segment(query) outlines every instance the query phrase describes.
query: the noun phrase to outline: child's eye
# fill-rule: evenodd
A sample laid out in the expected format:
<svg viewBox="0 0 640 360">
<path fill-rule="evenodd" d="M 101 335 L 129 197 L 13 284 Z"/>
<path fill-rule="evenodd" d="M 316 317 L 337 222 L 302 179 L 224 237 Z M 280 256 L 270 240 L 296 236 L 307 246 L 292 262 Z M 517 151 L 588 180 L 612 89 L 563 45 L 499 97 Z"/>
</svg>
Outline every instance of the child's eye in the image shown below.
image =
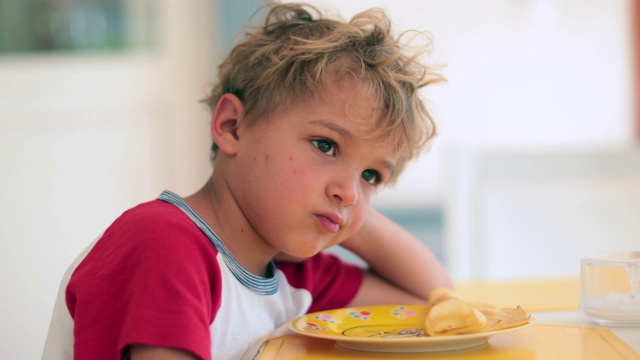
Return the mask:
<svg viewBox="0 0 640 360">
<path fill-rule="evenodd" d="M 362 178 L 369 184 L 375 186 L 380 184 L 381 182 L 381 175 L 376 171 L 371 169 L 367 169 L 362 172 Z"/>
<path fill-rule="evenodd" d="M 321 151 L 321 152 L 330 156 L 335 156 L 336 146 L 334 142 L 330 140 L 326 139 L 315 139 L 317 140 L 312 140 L 312 142 L 317 149 Z"/>
</svg>

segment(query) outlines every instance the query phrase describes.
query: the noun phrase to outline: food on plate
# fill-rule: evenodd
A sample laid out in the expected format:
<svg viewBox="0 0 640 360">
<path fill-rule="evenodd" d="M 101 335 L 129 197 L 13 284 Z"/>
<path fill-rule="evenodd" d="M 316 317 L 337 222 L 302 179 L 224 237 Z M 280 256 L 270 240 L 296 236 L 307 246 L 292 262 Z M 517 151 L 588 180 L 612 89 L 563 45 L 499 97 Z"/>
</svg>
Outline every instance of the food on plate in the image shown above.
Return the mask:
<svg viewBox="0 0 640 360">
<path fill-rule="evenodd" d="M 488 320 L 484 331 L 493 331 L 518 326 L 525 324 L 530 320 L 530 316 L 522 307 L 518 306 L 514 308 L 498 308 L 492 305 L 474 303 L 475 308 L 482 312 Z"/>
<path fill-rule="evenodd" d="M 425 321 L 424 333 L 430 336 L 447 334 L 448 335 L 454 334 L 465 333 L 484 328 L 487 322 L 486 317 L 469 303 L 465 301 L 456 293 L 453 290 L 443 288 L 434 290 L 430 293 L 428 298 L 427 315 Z"/>
<path fill-rule="evenodd" d="M 468 334 L 492 331 L 518 326 L 527 323 L 530 318 L 529 314 L 519 306 L 512 308 L 501 308 L 488 304 L 475 303 L 464 300 L 456 291 L 448 288 L 438 288 L 431 291 L 429 295 L 424 328 L 425 335 L 430 336 Z"/>
</svg>

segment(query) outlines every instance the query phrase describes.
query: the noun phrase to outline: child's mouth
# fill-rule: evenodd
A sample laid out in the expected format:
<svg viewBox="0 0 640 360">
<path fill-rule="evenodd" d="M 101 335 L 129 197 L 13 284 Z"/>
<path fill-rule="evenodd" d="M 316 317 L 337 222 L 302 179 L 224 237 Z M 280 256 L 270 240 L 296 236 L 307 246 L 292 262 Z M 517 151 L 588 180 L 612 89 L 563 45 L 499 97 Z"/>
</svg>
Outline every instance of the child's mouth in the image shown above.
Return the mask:
<svg viewBox="0 0 640 360">
<path fill-rule="evenodd" d="M 323 215 L 316 215 L 321 227 L 326 231 L 331 233 L 335 233 L 339 231 L 340 225 L 328 217 Z"/>
</svg>

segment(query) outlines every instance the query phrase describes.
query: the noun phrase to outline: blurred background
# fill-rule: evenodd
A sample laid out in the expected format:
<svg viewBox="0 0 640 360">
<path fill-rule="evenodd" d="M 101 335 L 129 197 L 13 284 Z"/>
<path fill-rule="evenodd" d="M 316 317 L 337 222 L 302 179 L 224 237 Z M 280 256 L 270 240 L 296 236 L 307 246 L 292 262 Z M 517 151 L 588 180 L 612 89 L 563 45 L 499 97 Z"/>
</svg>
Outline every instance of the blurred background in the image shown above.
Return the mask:
<svg viewBox="0 0 640 360">
<path fill-rule="evenodd" d="M 447 81 L 423 92 L 441 133 L 421 159 L 411 164 L 397 185 L 378 194 L 373 205 L 407 227 L 430 246 L 457 279 L 518 279 L 538 277 L 574 277 L 579 273 L 579 257 L 592 252 L 640 248 L 640 124 L 636 110 L 635 7 L 633 0 L 406 0 L 309 1 L 347 18 L 366 8 L 379 5 L 389 12 L 399 31 L 413 29 L 431 32 L 434 40 L 430 63 L 442 65 Z M 1 0 L 0 5 L 0 306 L 0 357 L 4 359 L 34 359 L 40 356 L 60 278 L 74 257 L 127 208 L 157 196 L 165 188 L 186 196 L 200 188 L 211 172 L 209 160 L 208 110 L 200 103 L 214 79 L 216 68 L 261 2 L 257 0 Z M 336 250 L 354 262 L 358 259 Z"/>
</svg>

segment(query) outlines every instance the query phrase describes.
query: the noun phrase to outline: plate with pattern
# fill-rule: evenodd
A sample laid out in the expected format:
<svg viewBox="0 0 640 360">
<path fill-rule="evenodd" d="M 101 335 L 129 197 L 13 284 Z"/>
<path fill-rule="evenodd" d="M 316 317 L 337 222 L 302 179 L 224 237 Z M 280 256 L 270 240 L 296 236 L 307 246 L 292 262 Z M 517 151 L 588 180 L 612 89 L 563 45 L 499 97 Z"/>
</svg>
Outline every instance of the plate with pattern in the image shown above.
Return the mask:
<svg viewBox="0 0 640 360">
<path fill-rule="evenodd" d="M 423 325 L 426 314 L 426 306 L 420 305 L 386 305 L 384 306 L 356 307 L 331 310 L 312 313 L 296 318 L 289 323 L 289 328 L 295 332 L 307 336 L 331 340 L 335 340 L 339 346 L 349 349 L 382 352 L 425 352 L 461 349 L 486 344 L 491 336 L 526 328 L 535 320 L 531 317 L 527 323 L 509 328 L 493 331 L 468 334 L 433 336 L 424 336 Z"/>
</svg>

